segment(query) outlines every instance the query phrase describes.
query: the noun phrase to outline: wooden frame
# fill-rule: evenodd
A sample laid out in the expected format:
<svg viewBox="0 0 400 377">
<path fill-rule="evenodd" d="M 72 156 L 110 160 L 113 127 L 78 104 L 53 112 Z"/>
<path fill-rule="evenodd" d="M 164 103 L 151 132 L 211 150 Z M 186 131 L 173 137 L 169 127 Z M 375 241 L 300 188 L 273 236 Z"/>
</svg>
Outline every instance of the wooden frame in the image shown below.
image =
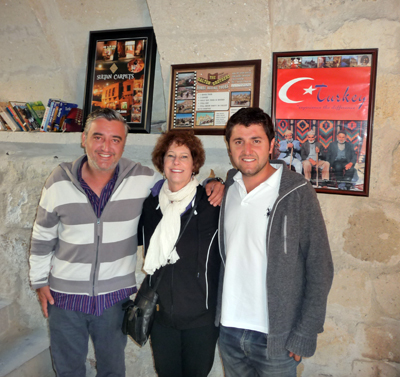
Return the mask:
<svg viewBox="0 0 400 377">
<path fill-rule="evenodd" d="M 296 165 L 311 182 L 318 192 L 365 196 L 369 196 L 372 134 L 375 94 L 378 49 L 355 49 L 351 50 L 334 50 L 287 52 L 273 52 L 272 109 L 271 113 L 276 132 L 275 146 L 273 158 L 284 158 L 290 167 Z M 310 160 L 309 151 L 313 143 L 321 152 L 314 154 L 315 158 Z M 319 169 L 312 168 L 312 173 L 315 177 L 307 177 L 309 169 L 313 163 L 319 165 Z M 290 144 L 290 131 L 292 132 L 294 141 Z M 308 141 L 310 131 L 310 140 L 316 139 L 311 145 Z M 300 165 L 294 160 L 300 155 Z M 291 160 L 287 157 L 290 150 Z M 294 146 L 285 149 L 289 144 Z"/>
<path fill-rule="evenodd" d="M 142 133 L 150 133 L 151 125 L 151 115 L 154 77 L 156 56 L 156 43 L 153 28 L 146 28 L 94 31 L 90 31 L 89 40 L 87 72 L 85 96 L 84 119 L 95 109 L 108 107 L 117 110 L 126 120 L 129 127 L 129 132 Z"/>
<path fill-rule="evenodd" d="M 169 113 L 169 129 L 193 129 L 195 134 L 212 135 L 222 135 L 229 117 L 242 107 L 259 106 L 261 60 L 243 61 L 172 65 L 171 70 L 171 89 Z"/>
</svg>

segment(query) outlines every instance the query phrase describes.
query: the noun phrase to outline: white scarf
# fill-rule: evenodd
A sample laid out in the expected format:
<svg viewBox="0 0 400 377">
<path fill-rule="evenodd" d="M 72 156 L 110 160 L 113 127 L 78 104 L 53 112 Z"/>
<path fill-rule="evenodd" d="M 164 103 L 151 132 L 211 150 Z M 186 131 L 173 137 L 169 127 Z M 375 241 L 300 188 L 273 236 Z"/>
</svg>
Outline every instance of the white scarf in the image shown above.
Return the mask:
<svg viewBox="0 0 400 377">
<path fill-rule="evenodd" d="M 162 218 L 155 229 L 150 241 L 143 269 L 151 275 L 159 268 L 166 265 L 168 263 L 172 264 L 179 260 L 179 257 L 174 246 L 180 233 L 181 223 L 181 215 L 189 204 L 193 199 L 196 193 L 199 183 L 195 177 L 179 191 L 175 192 L 171 192 L 168 187 L 168 180 L 165 181 L 159 194 L 159 200 L 160 208 L 163 214 Z"/>
</svg>

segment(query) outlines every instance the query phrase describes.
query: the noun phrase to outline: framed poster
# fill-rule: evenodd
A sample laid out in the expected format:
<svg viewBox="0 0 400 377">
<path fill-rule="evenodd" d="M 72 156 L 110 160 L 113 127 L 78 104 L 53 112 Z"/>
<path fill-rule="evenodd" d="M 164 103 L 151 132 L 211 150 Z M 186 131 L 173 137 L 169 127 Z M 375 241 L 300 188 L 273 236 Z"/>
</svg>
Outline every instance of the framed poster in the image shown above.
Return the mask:
<svg viewBox="0 0 400 377">
<path fill-rule="evenodd" d="M 227 122 L 230 116 L 243 107 L 258 106 L 259 102 L 261 60 L 243 61 L 172 65 L 171 80 L 171 89 L 169 115 L 169 129 L 193 129 L 196 134 L 219 135 L 223 134 Z"/>
<path fill-rule="evenodd" d="M 90 32 L 85 96 L 84 119 L 93 111 L 100 108 L 110 108 L 119 112 L 127 121 L 129 128 L 129 132 L 144 133 L 150 133 L 151 121 L 151 114 L 156 53 L 156 43 L 153 28 L 146 28 L 96 31 Z"/>
<path fill-rule="evenodd" d="M 358 49 L 356 50 L 341 50 L 282 52 L 273 53 L 272 112 L 272 119 L 275 125 L 276 135 L 274 154 L 273 158 L 283 159 L 291 169 L 305 176 L 313 185 L 317 192 L 368 196 L 369 192 L 372 134 L 378 49 Z"/>
</svg>

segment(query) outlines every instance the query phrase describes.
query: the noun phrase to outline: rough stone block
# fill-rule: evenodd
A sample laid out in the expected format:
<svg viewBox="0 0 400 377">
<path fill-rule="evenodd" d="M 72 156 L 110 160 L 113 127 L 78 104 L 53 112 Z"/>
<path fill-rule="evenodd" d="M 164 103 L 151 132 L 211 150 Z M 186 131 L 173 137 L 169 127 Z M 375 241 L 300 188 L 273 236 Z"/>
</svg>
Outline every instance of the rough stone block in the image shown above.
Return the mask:
<svg viewBox="0 0 400 377">
<path fill-rule="evenodd" d="M 389 363 L 381 362 L 368 362 L 370 361 L 355 360 L 353 364 L 352 376 L 357 377 L 400 377 L 400 367 L 395 365 L 390 365 Z"/>
<path fill-rule="evenodd" d="M 10 316 L 9 309 L 11 302 L 12 301 L 8 300 L 0 299 L 0 337 L 4 335 L 9 330 L 9 326 Z"/>
<path fill-rule="evenodd" d="M 361 349 L 363 357 L 374 360 L 400 363 L 400 324 L 397 320 L 392 323 L 387 323 L 380 326 L 372 327 L 374 326 L 363 326 L 365 341 Z"/>
<path fill-rule="evenodd" d="M 398 221 L 388 217 L 382 209 L 369 209 L 365 208 L 356 212 L 349 218 L 348 222 L 350 226 L 342 233 L 345 240 L 344 251 L 350 254 L 354 257 L 362 261 L 386 263 L 390 261 L 392 257 L 400 255 L 400 232 L 398 232 L 400 225 Z"/>
<path fill-rule="evenodd" d="M 369 275 L 365 271 L 357 270 L 343 269 L 336 272 L 331 290 L 328 297 L 328 305 L 340 305 L 348 313 L 358 317 L 367 315 L 371 308 L 372 288 Z"/>
<path fill-rule="evenodd" d="M 399 296 L 400 288 L 400 272 L 386 275 L 381 275 L 373 281 L 373 285 L 376 292 L 376 298 L 385 314 L 389 317 L 400 320 L 400 294 Z"/>
<path fill-rule="evenodd" d="M 400 185 L 400 142 L 395 148 L 392 155 L 393 157 L 392 164 L 391 181 L 393 185 L 398 186 Z"/>
<path fill-rule="evenodd" d="M 341 368 L 342 372 L 347 370 L 350 372 L 349 367 L 354 350 L 356 346 L 356 340 L 349 327 L 342 323 L 336 323 L 334 319 L 330 318 L 327 318 L 324 326 L 324 332 L 318 335 L 317 349 L 315 355 L 310 360 L 317 370 L 321 370 L 323 368 L 328 368 L 332 361 L 332 355 L 335 355 L 335 358 L 343 361 Z"/>
</svg>

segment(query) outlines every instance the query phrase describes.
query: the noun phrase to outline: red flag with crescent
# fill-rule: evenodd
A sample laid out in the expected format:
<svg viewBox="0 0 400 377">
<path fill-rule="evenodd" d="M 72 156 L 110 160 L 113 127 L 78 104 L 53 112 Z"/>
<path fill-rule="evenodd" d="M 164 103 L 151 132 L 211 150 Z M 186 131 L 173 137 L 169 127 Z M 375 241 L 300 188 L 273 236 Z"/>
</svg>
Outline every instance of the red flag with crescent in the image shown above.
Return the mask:
<svg viewBox="0 0 400 377">
<path fill-rule="evenodd" d="M 371 67 L 352 67 L 350 68 L 326 68 L 304 69 L 278 69 L 277 78 L 276 119 L 314 119 L 327 120 L 331 119 L 338 120 L 367 120 L 369 99 Z"/>
</svg>

